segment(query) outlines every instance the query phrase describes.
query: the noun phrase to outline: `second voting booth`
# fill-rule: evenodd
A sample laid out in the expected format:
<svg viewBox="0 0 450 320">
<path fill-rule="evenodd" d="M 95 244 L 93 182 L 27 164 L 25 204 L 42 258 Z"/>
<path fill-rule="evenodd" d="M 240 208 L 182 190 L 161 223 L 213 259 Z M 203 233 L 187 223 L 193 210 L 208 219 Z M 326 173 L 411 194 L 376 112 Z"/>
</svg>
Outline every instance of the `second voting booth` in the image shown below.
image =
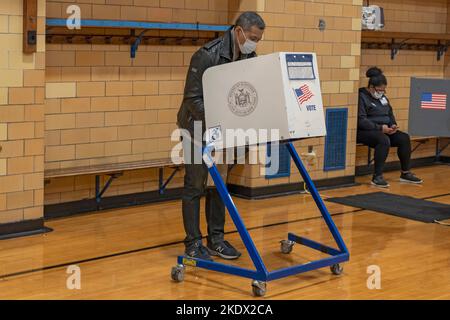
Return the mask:
<svg viewBox="0 0 450 320">
<path fill-rule="evenodd" d="M 266 293 L 266 282 L 324 267 L 330 267 L 332 272 L 337 275 L 343 273 L 341 263 L 349 260 L 349 252 L 315 186 L 303 164 L 292 142 L 299 139 L 326 136 L 326 130 L 324 113 L 316 55 L 312 53 L 276 53 L 209 68 L 203 76 L 204 99 L 206 122 L 206 145 L 203 156 L 204 161 L 223 201 L 242 239 L 256 270 L 251 270 L 219 263 L 187 258 L 183 256 L 178 257 L 178 265 L 172 269 L 172 278 L 177 282 L 183 281 L 185 266 L 192 266 L 235 275 L 252 279 L 253 295 L 262 296 Z M 290 254 L 296 243 L 330 255 L 326 258 L 274 271 L 268 271 L 251 237 L 246 228 L 221 176 L 218 171 L 212 155 L 213 150 L 240 147 L 248 145 L 269 143 L 280 141 L 285 144 L 305 182 L 339 249 L 332 248 L 312 240 L 289 233 L 286 239 L 281 241 L 281 253 Z M 257 140 L 236 138 L 235 132 L 251 132 L 255 131 L 269 134 L 256 134 Z"/>
<path fill-rule="evenodd" d="M 411 135 L 415 136 L 432 137 L 436 137 L 436 147 L 435 160 L 439 162 L 444 150 L 449 147 L 450 143 L 448 142 L 442 145 L 441 138 L 450 138 L 450 103 L 448 98 L 450 94 L 450 79 L 437 79 L 417 78 L 413 77 L 411 80 L 410 99 L 409 118 L 409 126 L 408 130 Z"/>
</svg>

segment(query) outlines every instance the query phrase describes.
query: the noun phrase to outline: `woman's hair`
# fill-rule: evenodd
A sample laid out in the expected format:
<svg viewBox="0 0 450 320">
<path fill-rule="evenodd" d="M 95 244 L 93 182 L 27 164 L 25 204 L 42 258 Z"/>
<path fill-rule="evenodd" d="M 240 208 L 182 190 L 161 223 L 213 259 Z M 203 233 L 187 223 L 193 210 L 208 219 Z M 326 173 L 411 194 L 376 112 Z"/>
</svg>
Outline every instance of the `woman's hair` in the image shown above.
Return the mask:
<svg viewBox="0 0 450 320">
<path fill-rule="evenodd" d="M 366 76 L 369 78 L 369 82 L 368 87 L 372 86 L 376 87 L 384 85 L 387 85 L 387 79 L 383 72 L 380 68 L 376 67 L 372 67 L 366 72 Z"/>
</svg>

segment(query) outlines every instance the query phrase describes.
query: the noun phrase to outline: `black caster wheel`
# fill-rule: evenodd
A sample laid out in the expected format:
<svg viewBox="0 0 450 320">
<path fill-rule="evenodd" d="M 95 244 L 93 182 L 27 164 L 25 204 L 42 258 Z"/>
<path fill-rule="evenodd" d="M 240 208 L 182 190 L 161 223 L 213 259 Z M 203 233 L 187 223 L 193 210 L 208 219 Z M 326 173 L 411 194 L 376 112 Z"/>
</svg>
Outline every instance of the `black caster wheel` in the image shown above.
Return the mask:
<svg viewBox="0 0 450 320">
<path fill-rule="evenodd" d="M 253 295 L 256 297 L 261 297 L 265 296 L 266 292 L 266 282 L 265 282 L 254 280 L 252 283 L 252 287 Z"/>
<path fill-rule="evenodd" d="M 339 264 L 335 264 L 331 266 L 330 267 L 331 272 L 335 275 L 341 275 L 343 272 L 343 267 Z"/>
<path fill-rule="evenodd" d="M 280 243 L 280 248 L 282 253 L 285 254 L 290 254 L 292 251 L 293 247 L 295 243 L 295 242 L 288 240 L 282 240 Z"/>
<path fill-rule="evenodd" d="M 174 266 L 171 271 L 171 277 L 173 281 L 178 282 L 183 282 L 184 280 L 185 270 L 185 266 L 183 265 L 176 265 L 178 266 Z"/>
</svg>

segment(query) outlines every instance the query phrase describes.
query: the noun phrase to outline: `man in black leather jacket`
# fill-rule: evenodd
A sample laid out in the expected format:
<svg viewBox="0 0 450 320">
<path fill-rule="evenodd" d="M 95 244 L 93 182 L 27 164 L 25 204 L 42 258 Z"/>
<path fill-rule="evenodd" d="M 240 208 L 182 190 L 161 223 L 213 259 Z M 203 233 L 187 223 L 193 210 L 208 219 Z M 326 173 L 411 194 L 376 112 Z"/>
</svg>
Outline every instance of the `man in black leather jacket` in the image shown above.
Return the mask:
<svg viewBox="0 0 450 320">
<path fill-rule="evenodd" d="M 264 20 L 255 12 L 245 12 L 236 20 L 236 25 L 232 27 L 221 37 L 210 42 L 202 47 L 193 55 L 188 72 L 184 94 L 184 98 L 178 114 L 178 126 L 188 132 L 190 136 L 183 135 L 183 147 L 185 151 L 185 168 L 184 189 L 182 199 L 183 222 L 186 233 L 185 243 L 186 249 L 185 253 L 188 257 L 206 260 L 212 260 L 210 255 L 218 256 L 225 259 L 237 259 L 242 254 L 234 248 L 230 243 L 224 240 L 225 206 L 215 188 L 206 188 L 208 173 L 206 165 L 200 161 L 194 161 L 195 151 L 205 144 L 202 138 L 205 131 L 205 119 L 202 78 L 205 71 L 211 67 L 244 59 L 255 57 L 256 44 L 261 40 L 265 27 Z M 200 229 L 200 198 L 206 192 L 206 217 L 208 225 L 208 236 L 206 249 L 202 243 L 202 235 Z M 192 155 L 186 158 L 186 148 L 191 148 L 189 154 Z"/>
</svg>

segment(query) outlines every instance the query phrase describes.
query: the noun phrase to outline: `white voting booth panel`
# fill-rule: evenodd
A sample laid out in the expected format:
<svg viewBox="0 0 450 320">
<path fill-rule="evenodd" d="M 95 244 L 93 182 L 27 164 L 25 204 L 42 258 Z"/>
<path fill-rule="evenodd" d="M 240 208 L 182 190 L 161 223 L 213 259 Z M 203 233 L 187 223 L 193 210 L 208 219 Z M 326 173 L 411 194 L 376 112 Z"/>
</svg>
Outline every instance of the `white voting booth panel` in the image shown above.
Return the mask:
<svg viewBox="0 0 450 320">
<path fill-rule="evenodd" d="M 273 141 L 317 137 L 321 137 L 326 135 L 325 121 L 317 61 L 315 53 L 288 53 L 280 52 L 210 68 L 204 73 L 203 82 L 204 100 L 207 132 L 206 139 L 208 143 L 214 142 L 218 149 L 231 146 L 227 141 L 227 135 L 234 140 L 235 147 L 253 144 L 253 140 L 249 141 L 234 138 L 237 132 L 245 133 L 257 131 L 258 137 L 257 143 L 262 144 Z M 279 135 L 271 135 L 272 130 L 279 130 Z"/>
</svg>

